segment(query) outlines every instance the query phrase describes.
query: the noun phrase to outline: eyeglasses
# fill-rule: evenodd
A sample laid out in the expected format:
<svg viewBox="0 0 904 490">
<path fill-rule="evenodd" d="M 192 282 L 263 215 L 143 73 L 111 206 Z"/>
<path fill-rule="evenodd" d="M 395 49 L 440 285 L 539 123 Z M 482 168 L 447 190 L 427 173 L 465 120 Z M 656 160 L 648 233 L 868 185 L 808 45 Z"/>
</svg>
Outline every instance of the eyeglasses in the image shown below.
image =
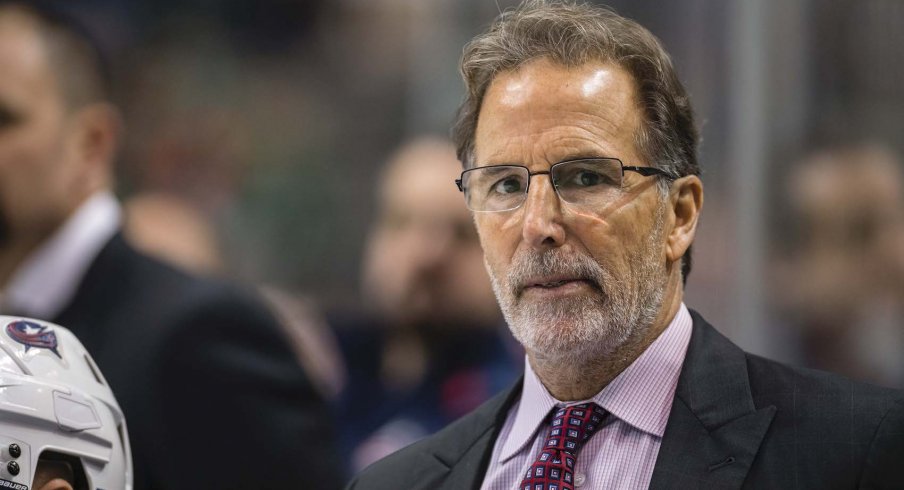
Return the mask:
<svg viewBox="0 0 904 490">
<path fill-rule="evenodd" d="M 548 171 L 531 172 L 527 167 L 519 165 L 500 165 L 471 168 L 462 172 L 461 177 L 455 181 L 460 191 L 464 193 L 466 202 L 469 209 L 476 212 L 498 212 L 514 210 L 521 206 L 527 199 L 531 176 L 548 174 L 556 193 L 562 201 L 591 209 L 597 209 L 611 203 L 619 196 L 623 183 L 625 171 L 636 172 L 644 176 L 661 176 L 671 180 L 676 179 L 663 170 L 651 167 L 626 166 L 617 158 L 588 158 L 560 162 L 552 165 Z"/>
</svg>

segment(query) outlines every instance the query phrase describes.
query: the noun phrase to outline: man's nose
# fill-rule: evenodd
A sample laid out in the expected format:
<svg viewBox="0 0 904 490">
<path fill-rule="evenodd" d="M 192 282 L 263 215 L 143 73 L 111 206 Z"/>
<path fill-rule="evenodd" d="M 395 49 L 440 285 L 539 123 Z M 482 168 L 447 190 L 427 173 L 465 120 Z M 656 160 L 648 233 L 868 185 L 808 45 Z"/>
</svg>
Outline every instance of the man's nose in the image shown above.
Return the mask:
<svg viewBox="0 0 904 490">
<path fill-rule="evenodd" d="M 565 231 L 562 220 L 562 204 L 552 184 L 548 175 L 534 175 L 526 199 L 523 205 L 524 218 L 522 231 L 524 241 L 534 248 L 540 250 L 562 246 L 565 241 Z"/>
</svg>

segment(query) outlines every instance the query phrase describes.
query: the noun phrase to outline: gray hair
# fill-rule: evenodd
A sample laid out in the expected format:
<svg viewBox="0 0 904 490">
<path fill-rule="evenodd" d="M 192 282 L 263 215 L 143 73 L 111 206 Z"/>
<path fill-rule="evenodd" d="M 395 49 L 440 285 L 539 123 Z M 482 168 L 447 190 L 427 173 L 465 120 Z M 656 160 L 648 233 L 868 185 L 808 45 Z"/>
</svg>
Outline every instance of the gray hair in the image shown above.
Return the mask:
<svg viewBox="0 0 904 490">
<path fill-rule="evenodd" d="M 459 159 L 465 168 L 474 167 L 474 143 L 479 114 L 486 91 L 497 74 L 511 70 L 538 58 L 548 58 L 567 67 L 578 66 L 593 61 L 613 62 L 627 71 L 635 81 L 643 119 L 635 138 L 637 149 L 648 165 L 660 168 L 675 178 L 701 174 L 697 158 L 698 133 L 689 99 L 675 71 L 670 58 L 654 35 L 635 21 L 620 16 L 610 9 L 566 0 L 526 0 L 518 6 L 500 14 L 487 32 L 479 35 L 466 45 L 459 68 L 466 85 L 467 93 L 460 107 L 452 133 Z M 683 274 L 686 279 L 690 271 L 690 249 L 683 259 Z"/>
</svg>

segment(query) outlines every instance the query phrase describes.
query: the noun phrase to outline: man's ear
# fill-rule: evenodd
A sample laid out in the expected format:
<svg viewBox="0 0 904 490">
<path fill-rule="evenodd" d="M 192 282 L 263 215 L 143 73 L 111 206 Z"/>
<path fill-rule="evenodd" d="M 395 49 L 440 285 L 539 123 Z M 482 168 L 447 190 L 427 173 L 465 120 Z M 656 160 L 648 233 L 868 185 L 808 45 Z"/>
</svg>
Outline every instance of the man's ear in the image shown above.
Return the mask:
<svg viewBox="0 0 904 490">
<path fill-rule="evenodd" d="M 119 112 L 112 104 L 104 103 L 95 103 L 80 109 L 78 115 L 77 128 L 73 143 L 75 153 L 87 168 L 90 187 L 109 186 L 113 171 L 113 163 L 118 152 L 123 128 L 122 118 Z"/>
<path fill-rule="evenodd" d="M 73 490 L 72 485 L 63 478 L 55 478 L 38 487 L 34 487 L 34 490 Z"/>
<path fill-rule="evenodd" d="M 666 256 L 670 263 L 679 261 L 691 245 L 694 239 L 698 218 L 702 208 L 704 195 L 702 182 L 695 174 L 676 179 L 671 186 L 669 202 L 674 221 L 667 238 L 666 247 Z"/>
</svg>

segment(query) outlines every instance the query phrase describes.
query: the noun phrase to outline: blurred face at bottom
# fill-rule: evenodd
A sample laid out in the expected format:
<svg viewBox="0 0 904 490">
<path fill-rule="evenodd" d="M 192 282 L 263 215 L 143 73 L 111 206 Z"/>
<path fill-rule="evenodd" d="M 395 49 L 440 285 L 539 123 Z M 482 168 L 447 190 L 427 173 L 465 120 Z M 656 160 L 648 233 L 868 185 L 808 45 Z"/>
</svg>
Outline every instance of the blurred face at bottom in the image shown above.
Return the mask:
<svg viewBox="0 0 904 490">
<path fill-rule="evenodd" d="M 369 237 L 365 259 L 364 291 L 369 301 L 393 321 L 405 324 L 431 324 L 459 329 L 471 326 L 492 326 L 502 321 L 482 262 L 482 253 L 470 214 L 454 184 L 461 170 L 452 145 L 442 140 L 425 139 L 408 144 L 396 156 L 385 170 L 379 196 L 379 218 Z"/>
</svg>

